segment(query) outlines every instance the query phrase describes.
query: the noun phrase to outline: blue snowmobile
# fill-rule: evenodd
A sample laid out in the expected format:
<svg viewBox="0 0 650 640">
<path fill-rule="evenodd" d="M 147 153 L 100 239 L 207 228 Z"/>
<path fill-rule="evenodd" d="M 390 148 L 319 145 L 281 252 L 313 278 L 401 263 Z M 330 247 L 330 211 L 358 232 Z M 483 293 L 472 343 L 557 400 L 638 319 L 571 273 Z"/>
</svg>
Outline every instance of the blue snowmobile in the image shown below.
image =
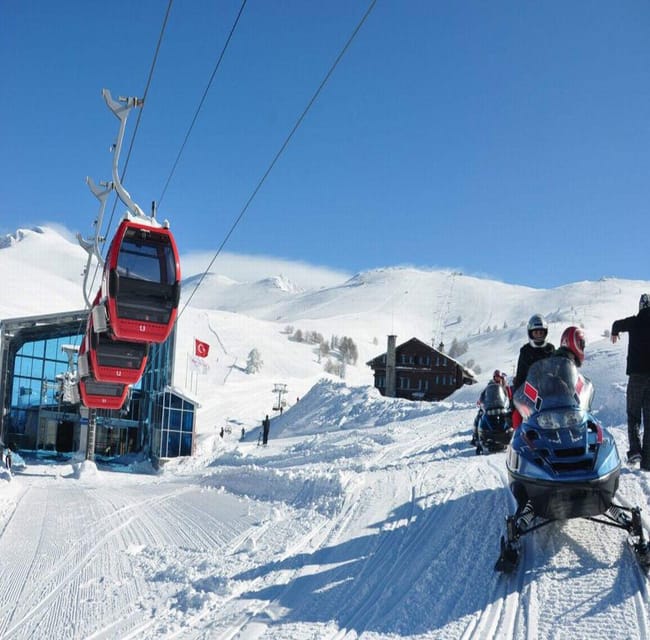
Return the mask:
<svg viewBox="0 0 650 640">
<path fill-rule="evenodd" d="M 477 455 L 491 452 L 502 451 L 506 449 L 512 437 L 511 416 L 509 399 L 505 389 L 501 384 L 490 382 L 483 391 L 479 399 L 480 417 L 478 417 L 476 451 Z"/>
<path fill-rule="evenodd" d="M 507 454 L 506 464 L 511 490 L 517 502 L 517 511 L 506 518 L 506 535 L 501 537 L 501 552 L 494 569 L 508 574 L 516 567 L 520 554 L 520 537 L 557 520 L 584 518 L 626 530 L 633 539 L 633 548 L 644 570 L 650 568 L 650 547 L 644 538 L 639 507 L 629 508 L 614 504 L 613 500 L 618 487 L 621 462 L 614 439 L 589 412 L 594 391 L 591 381 L 580 374 L 574 362 L 563 356 L 554 356 L 537 362 L 531 366 L 525 382 L 516 391 L 512 400 L 524 419 L 521 425 L 514 433 Z"/>
</svg>

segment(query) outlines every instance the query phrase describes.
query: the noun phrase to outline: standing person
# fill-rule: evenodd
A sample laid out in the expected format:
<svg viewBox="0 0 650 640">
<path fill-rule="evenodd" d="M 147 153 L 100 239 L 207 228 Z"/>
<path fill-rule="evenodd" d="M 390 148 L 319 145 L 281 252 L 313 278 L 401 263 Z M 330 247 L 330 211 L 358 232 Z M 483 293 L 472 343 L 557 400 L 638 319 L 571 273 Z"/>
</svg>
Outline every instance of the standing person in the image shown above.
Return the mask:
<svg viewBox="0 0 650 640">
<path fill-rule="evenodd" d="M 6 448 L 4 452 L 5 462 L 6 469 L 11 473 L 12 465 L 12 452 L 10 448 Z"/>
<path fill-rule="evenodd" d="M 627 402 L 627 414 L 629 449 L 627 456 L 628 462 L 641 461 L 641 468 L 650 472 L 650 296 L 645 293 L 640 296 L 639 309 L 637 315 L 617 320 L 613 323 L 611 330 L 611 343 L 617 343 L 621 332 L 629 332 L 626 373 L 628 377 L 628 382 L 626 398 Z M 643 417 L 643 445 L 640 439 L 640 429 Z"/>
<path fill-rule="evenodd" d="M 263 435 L 262 444 L 267 445 L 270 428 L 270 422 L 268 413 L 262 423 L 263 429 Z"/>
<path fill-rule="evenodd" d="M 529 369 L 534 362 L 553 355 L 555 348 L 553 344 L 547 341 L 548 329 L 548 325 L 541 314 L 535 314 L 529 319 L 527 327 L 528 342 L 521 347 L 519 355 L 515 377 L 512 386 L 512 395 L 520 385 L 524 383 Z M 516 429 L 521 424 L 522 420 L 521 416 L 515 408 L 512 415 L 512 426 Z"/>
</svg>

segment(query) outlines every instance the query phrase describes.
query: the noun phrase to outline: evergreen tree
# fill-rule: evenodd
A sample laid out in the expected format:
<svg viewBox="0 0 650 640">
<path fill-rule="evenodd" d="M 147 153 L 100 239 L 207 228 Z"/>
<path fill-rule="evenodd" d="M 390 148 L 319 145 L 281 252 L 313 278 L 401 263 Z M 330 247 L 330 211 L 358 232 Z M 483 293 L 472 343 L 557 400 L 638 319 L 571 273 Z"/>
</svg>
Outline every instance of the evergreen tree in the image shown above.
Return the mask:
<svg viewBox="0 0 650 640">
<path fill-rule="evenodd" d="M 247 362 L 245 370 L 247 374 L 252 374 L 258 372 L 261 368 L 263 364 L 259 351 L 254 347 L 248 354 Z"/>
</svg>

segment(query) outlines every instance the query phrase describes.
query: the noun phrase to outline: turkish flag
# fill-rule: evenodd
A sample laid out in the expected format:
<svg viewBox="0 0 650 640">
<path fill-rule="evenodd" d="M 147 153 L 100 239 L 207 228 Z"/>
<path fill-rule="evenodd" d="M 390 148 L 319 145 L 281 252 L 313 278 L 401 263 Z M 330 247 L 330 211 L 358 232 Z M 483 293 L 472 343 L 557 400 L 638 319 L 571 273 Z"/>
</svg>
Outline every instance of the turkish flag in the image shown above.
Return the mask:
<svg viewBox="0 0 650 640">
<path fill-rule="evenodd" d="M 199 357 L 204 358 L 208 356 L 210 346 L 209 344 L 198 339 L 195 339 L 195 355 Z"/>
</svg>

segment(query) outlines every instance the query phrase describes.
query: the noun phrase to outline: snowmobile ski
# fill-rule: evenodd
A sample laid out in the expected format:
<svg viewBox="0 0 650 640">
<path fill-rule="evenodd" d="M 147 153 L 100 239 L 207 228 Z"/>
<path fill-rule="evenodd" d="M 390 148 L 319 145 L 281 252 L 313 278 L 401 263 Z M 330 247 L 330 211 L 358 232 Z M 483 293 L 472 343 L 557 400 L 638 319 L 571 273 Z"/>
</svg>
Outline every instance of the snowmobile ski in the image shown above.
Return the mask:
<svg viewBox="0 0 650 640">
<path fill-rule="evenodd" d="M 504 536 L 501 536 L 501 553 L 494 566 L 494 570 L 502 573 L 509 574 L 515 570 L 519 563 L 520 554 L 519 543 L 517 542 L 507 542 Z"/>
<path fill-rule="evenodd" d="M 634 555 L 636 560 L 644 574 L 650 574 L 650 545 L 647 543 L 642 543 L 636 542 L 630 537 L 628 541 L 630 548 Z"/>
</svg>

